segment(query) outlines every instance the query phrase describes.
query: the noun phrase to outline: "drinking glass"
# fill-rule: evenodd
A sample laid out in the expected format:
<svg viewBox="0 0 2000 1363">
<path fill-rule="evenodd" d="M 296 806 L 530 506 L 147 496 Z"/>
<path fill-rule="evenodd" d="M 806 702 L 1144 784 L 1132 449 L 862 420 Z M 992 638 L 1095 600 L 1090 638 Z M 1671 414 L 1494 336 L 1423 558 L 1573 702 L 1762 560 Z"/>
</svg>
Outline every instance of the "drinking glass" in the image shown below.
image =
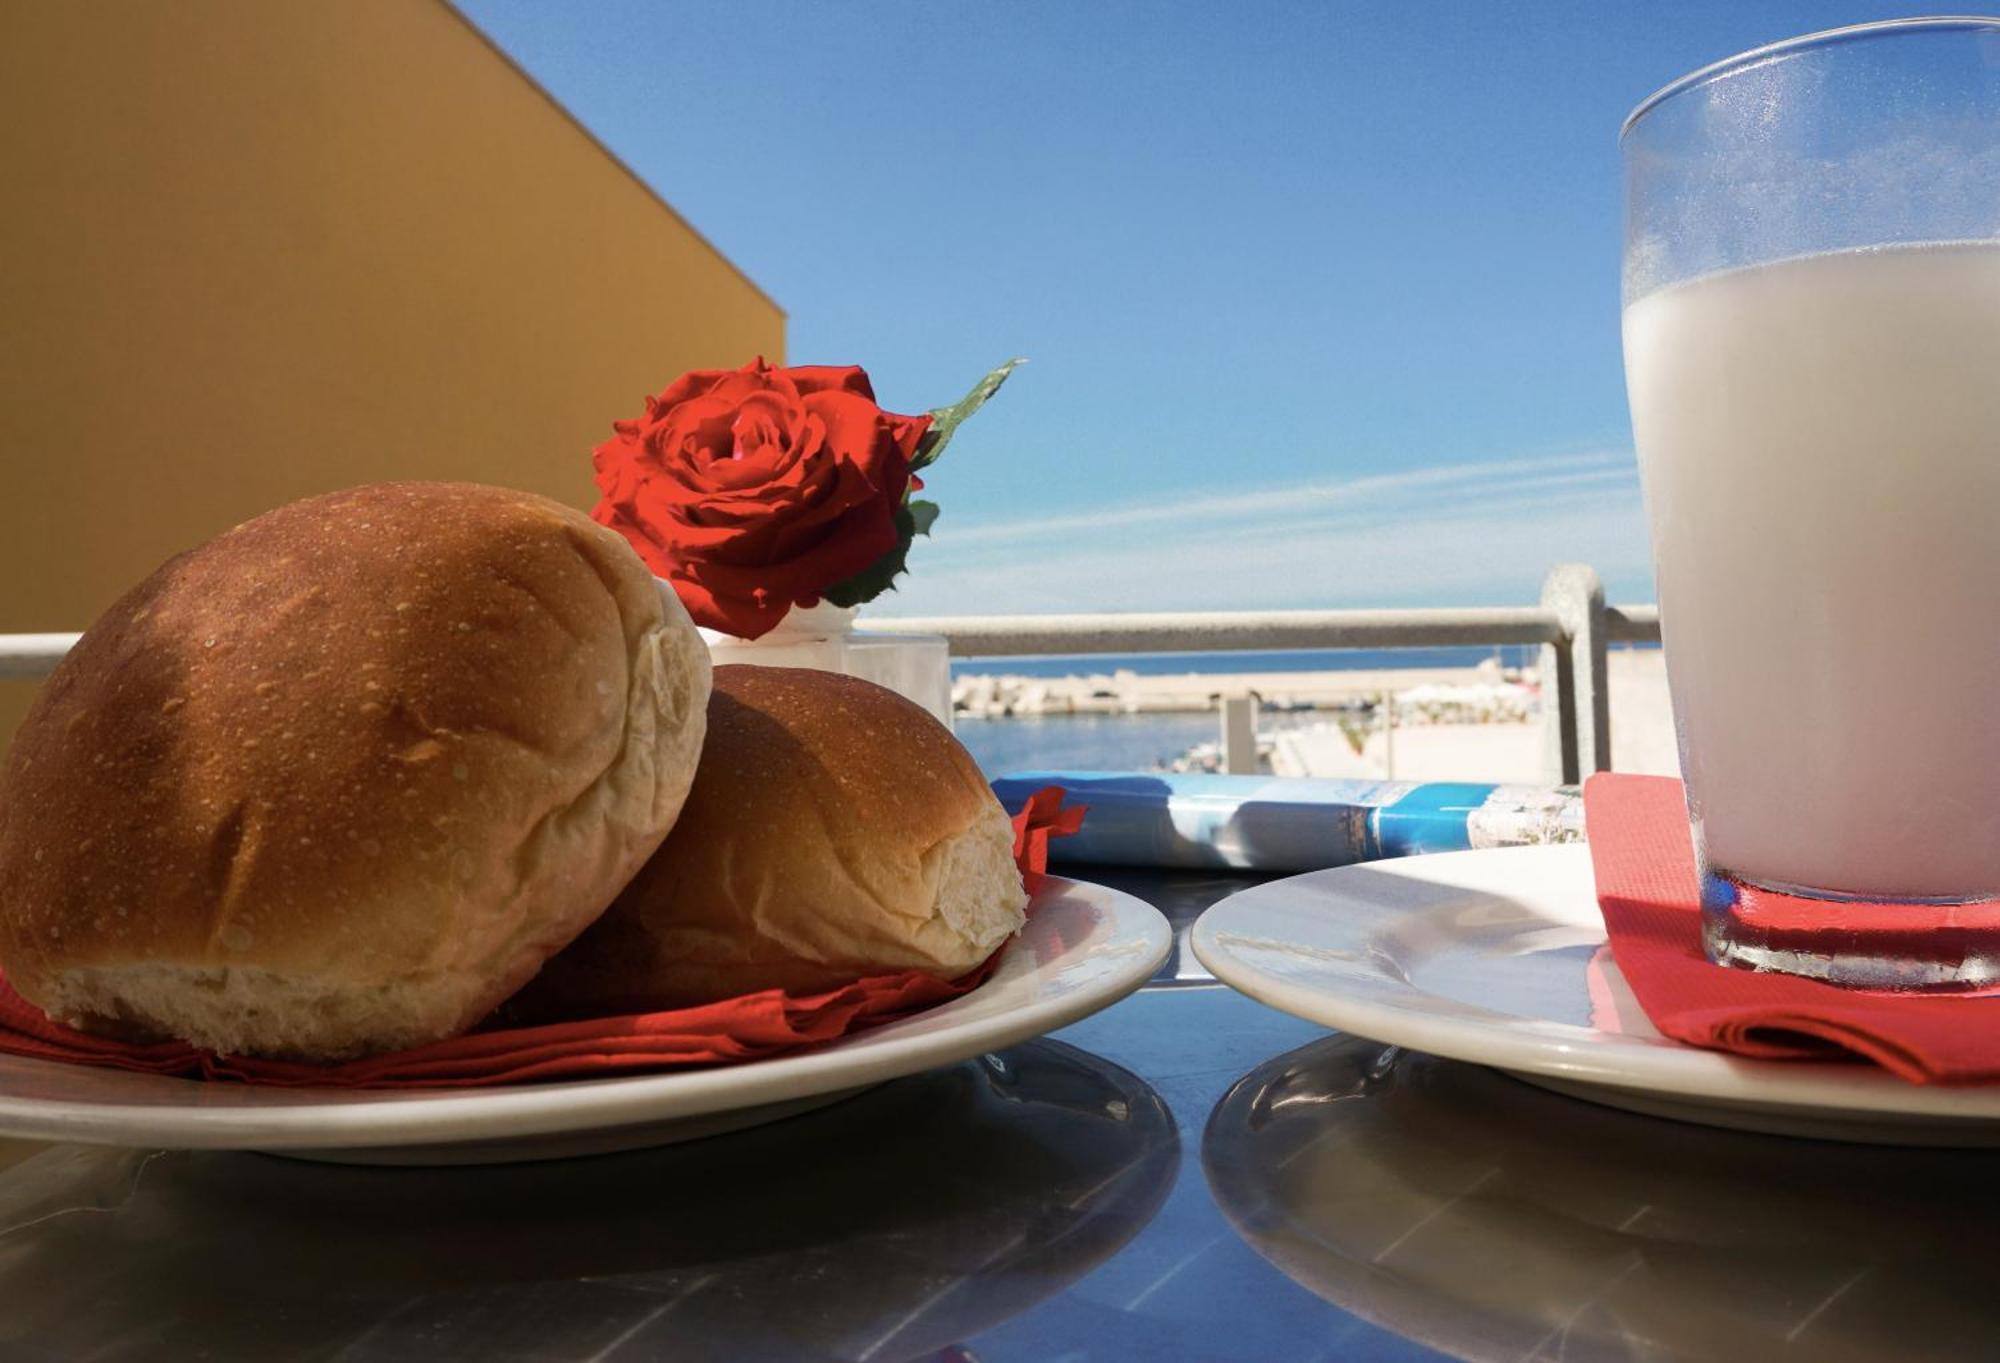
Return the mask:
<svg viewBox="0 0 2000 1363">
<path fill-rule="evenodd" d="M 1623 332 L 1628 392 L 1651 532 L 1666 657 L 1712 960 L 1868 988 L 1961 989 L 2000 982 L 2000 684 L 2000 19 L 1940 18 L 1888 22 L 1819 33 L 1745 53 L 1686 76 L 1639 105 L 1621 132 L 1627 191 Z"/>
</svg>

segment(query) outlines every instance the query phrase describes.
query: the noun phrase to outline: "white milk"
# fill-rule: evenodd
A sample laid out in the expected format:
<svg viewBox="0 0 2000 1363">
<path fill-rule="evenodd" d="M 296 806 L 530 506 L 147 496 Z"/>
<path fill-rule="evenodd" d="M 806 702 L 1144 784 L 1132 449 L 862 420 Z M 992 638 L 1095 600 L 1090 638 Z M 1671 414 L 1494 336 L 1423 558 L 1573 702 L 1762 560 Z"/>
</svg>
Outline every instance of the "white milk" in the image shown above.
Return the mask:
<svg viewBox="0 0 2000 1363">
<path fill-rule="evenodd" d="M 1814 255 L 1700 278 L 1644 296 L 1624 311 L 1624 339 L 1629 395 L 1653 539 L 1670 683 L 1697 829 L 1709 868 L 1776 884 L 1909 898 L 2000 894 L 2000 243 L 1955 243 Z"/>
</svg>

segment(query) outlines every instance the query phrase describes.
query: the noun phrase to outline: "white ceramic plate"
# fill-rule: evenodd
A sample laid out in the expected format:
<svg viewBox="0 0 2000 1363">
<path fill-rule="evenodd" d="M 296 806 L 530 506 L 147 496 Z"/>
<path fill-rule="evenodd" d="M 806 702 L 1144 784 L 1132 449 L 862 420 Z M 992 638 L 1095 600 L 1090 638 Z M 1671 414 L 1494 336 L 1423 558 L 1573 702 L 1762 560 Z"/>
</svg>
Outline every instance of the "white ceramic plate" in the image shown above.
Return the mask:
<svg viewBox="0 0 2000 1363">
<path fill-rule="evenodd" d="M 803 1111 L 872 1085 L 1021 1042 L 1094 1013 L 1136 989 L 1156 971 L 1172 945 L 1170 926 L 1150 905 L 1109 888 L 1049 876 L 1035 900 L 1027 926 L 1006 949 L 995 975 L 973 992 L 915 1016 L 803 1053 L 737 1065 L 615 1078 L 438 1092 L 275 1088 L 189 1080 L 0 1055 L 0 1135 L 149 1147 L 250 1149 L 361 1163 L 469 1163 L 557 1157 L 658 1144 L 734 1129 Z"/>
<path fill-rule="evenodd" d="M 2000 1085 L 1951 1088 L 1912 1085 L 1866 1064 L 1759 1061 L 1691 1047 L 1663 1037 L 1648 1023 L 1607 950 L 1586 846 L 1567 845 L 1479 850 L 1370 863 L 1311 873 L 1245 890 L 1208 909 L 1190 934 L 1193 952 L 1217 978 L 1268 1005 L 1339 1030 L 1432 1054 L 1493 1066 L 1550 1089 L 1653 1115 L 1782 1134 L 1895 1143 L 2000 1145 Z"/>
</svg>

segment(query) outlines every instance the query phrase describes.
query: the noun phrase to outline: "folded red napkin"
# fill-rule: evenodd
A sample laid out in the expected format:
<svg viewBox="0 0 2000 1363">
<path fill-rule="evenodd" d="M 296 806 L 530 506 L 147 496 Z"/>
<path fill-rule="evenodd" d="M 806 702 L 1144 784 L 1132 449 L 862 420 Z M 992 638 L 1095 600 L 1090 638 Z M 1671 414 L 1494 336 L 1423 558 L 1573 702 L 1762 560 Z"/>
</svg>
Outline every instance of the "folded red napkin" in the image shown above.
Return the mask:
<svg viewBox="0 0 2000 1363">
<path fill-rule="evenodd" d="M 1787 975 L 1717 966 L 1705 959 L 1701 939 L 1700 887 L 1681 783 L 1674 779 L 1608 774 L 1591 777 L 1584 790 L 1585 819 L 1599 902 L 1616 964 L 1648 1019 L 1664 1035 L 1693 1045 L 1767 1059 L 1865 1059 L 1915 1083 L 1968 1084 L 2000 1078 L 2000 998 L 1990 993 L 1933 995 L 1856 990 Z M 1756 908 L 1775 923 L 1816 906 L 1784 895 L 1762 895 Z"/>
<path fill-rule="evenodd" d="M 972 991 L 990 975 L 999 953 L 966 976 L 949 981 L 917 970 L 866 978 L 832 991 L 800 997 L 772 989 L 690 1009 L 478 1032 L 439 1043 L 329 1067 L 215 1054 L 177 1042 L 139 1046 L 80 1033 L 52 1021 L 0 980 L 0 1053 L 165 1074 L 273 1085 L 355 1088 L 455 1088 L 534 1080 L 570 1079 L 766 1058 L 895 1020 Z M 1085 810 L 1061 808 L 1062 791 L 1053 787 L 1037 793 L 1014 819 L 1016 860 L 1031 891 L 1046 871 L 1049 838 L 1075 832 Z"/>
</svg>

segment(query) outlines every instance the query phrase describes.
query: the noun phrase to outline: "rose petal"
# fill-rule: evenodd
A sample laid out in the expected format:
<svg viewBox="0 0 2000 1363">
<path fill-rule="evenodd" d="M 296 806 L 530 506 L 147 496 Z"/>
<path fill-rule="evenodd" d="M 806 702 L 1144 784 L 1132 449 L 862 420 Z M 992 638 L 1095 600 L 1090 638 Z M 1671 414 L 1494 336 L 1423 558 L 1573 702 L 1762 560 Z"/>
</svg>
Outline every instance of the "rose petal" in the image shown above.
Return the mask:
<svg viewBox="0 0 2000 1363">
<path fill-rule="evenodd" d="M 827 528 L 827 534 L 811 549 L 778 562 L 742 566 L 708 557 L 688 560 L 683 567 L 719 596 L 751 597 L 760 589 L 791 602 L 820 592 L 861 572 L 895 547 L 897 538 L 892 515 L 877 503 L 851 509 Z"/>
<path fill-rule="evenodd" d="M 891 434 L 906 462 L 914 459 L 919 445 L 934 423 L 934 418 L 928 414 L 905 416 L 884 412 L 883 418 L 890 428 Z"/>
<path fill-rule="evenodd" d="M 836 495 L 842 478 L 840 461 L 821 451 L 797 459 L 781 473 L 762 485 L 707 495 L 698 505 L 683 507 L 682 519 L 695 526 L 718 527 L 774 521 L 787 522 L 805 517 Z M 833 509 L 845 509 L 846 500 Z"/>
<path fill-rule="evenodd" d="M 895 515 L 911 482 L 909 464 L 932 419 L 882 412 L 865 371 L 856 366 L 774 368 L 759 358 L 735 370 L 692 371 L 649 400 L 645 420 L 617 424 L 614 438 L 593 449 L 593 464 L 602 498 L 593 516 L 621 533 L 656 573 L 673 583 L 698 623 L 748 637 L 768 631 L 794 602 L 811 603 L 827 588 L 865 569 L 896 546 Z"/>
<path fill-rule="evenodd" d="M 698 581 L 677 573 L 672 575 L 664 574 L 696 625 L 748 638 L 757 637 L 774 627 L 783 612 L 765 619 L 765 612 L 746 609 L 746 604 L 717 597 Z"/>
<path fill-rule="evenodd" d="M 826 445 L 865 474 L 872 486 L 893 504 L 901 504 L 909 476 L 908 459 L 879 408 L 850 394 L 823 392 L 808 395 L 804 400 L 808 411 L 826 421 Z"/>
<path fill-rule="evenodd" d="M 636 492 L 645 475 L 640 463 L 644 449 L 635 438 L 621 436 L 596 446 L 592 453 L 595 480 L 604 500 L 614 504 L 628 502 Z"/>
<path fill-rule="evenodd" d="M 697 370 L 684 373 L 659 394 L 646 400 L 649 420 L 683 402 L 706 393 L 738 370 Z"/>
<path fill-rule="evenodd" d="M 833 522 L 850 510 L 857 501 L 869 498 L 829 494 L 812 503 L 792 506 L 785 515 L 767 514 L 716 521 L 708 508 L 700 509 L 700 520 L 683 520 L 672 531 L 673 541 L 685 554 L 748 567 L 780 560 L 819 540 Z"/>
<path fill-rule="evenodd" d="M 785 371 L 802 395 L 822 391 L 836 391 L 856 394 L 872 403 L 875 399 L 871 381 L 865 371 L 859 366 L 798 366 Z"/>
<path fill-rule="evenodd" d="M 795 400 L 766 389 L 746 396 L 740 404 L 724 409 L 704 403 L 678 414 L 659 440 L 667 472 L 694 493 L 711 495 L 759 485 L 782 475 L 802 450 L 818 444 L 822 427 Z M 748 450 L 742 444 L 742 434 L 746 429 L 763 431 L 766 439 Z"/>
</svg>

